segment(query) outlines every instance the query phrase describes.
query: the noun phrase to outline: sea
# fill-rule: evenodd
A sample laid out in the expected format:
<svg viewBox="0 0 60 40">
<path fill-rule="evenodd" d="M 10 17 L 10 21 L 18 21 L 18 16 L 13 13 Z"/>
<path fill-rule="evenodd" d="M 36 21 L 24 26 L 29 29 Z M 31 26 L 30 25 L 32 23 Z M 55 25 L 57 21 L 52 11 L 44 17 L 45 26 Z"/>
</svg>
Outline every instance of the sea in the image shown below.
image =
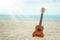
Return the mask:
<svg viewBox="0 0 60 40">
<path fill-rule="evenodd" d="M 13 19 L 20 20 L 40 20 L 40 16 L 42 15 L 0 15 L 0 20 L 9 20 Z M 55 20 L 60 21 L 60 15 L 44 15 L 43 18 L 43 20 Z"/>
</svg>

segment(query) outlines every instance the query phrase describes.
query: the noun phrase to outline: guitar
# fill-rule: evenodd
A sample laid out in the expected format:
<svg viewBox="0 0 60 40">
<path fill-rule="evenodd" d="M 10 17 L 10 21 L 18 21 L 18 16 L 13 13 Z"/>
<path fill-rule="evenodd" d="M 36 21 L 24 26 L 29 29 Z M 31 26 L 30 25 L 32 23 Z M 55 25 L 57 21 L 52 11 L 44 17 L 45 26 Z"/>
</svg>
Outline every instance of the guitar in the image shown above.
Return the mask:
<svg viewBox="0 0 60 40">
<path fill-rule="evenodd" d="M 44 37 L 44 36 L 43 32 L 44 28 L 42 25 L 42 22 L 43 14 L 45 10 L 45 8 L 42 8 L 41 11 L 41 16 L 40 20 L 39 25 L 37 25 L 35 26 L 35 30 L 32 35 L 34 37 Z"/>
</svg>

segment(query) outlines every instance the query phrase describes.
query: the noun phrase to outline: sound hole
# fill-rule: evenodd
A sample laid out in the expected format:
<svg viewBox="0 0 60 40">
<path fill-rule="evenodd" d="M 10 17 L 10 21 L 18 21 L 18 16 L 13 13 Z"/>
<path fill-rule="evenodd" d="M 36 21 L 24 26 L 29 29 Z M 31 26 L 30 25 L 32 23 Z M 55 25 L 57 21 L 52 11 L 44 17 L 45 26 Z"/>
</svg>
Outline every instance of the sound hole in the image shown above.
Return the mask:
<svg viewBox="0 0 60 40">
<path fill-rule="evenodd" d="M 38 29 L 38 32 L 42 31 L 40 30 L 42 29 Z"/>
</svg>

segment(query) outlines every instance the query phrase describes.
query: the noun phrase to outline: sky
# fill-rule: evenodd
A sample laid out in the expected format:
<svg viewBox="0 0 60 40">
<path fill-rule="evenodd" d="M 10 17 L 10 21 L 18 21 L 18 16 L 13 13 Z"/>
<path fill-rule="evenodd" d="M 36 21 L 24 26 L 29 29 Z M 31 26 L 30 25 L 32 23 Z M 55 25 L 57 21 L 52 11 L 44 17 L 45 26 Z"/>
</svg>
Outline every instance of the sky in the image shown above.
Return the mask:
<svg viewBox="0 0 60 40">
<path fill-rule="evenodd" d="M 60 0 L 0 0 L 0 16 L 1 14 L 6 15 L 40 15 L 41 11 L 41 8 L 44 7 L 45 9 L 45 15 L 60 15 Z"/>
</svg>

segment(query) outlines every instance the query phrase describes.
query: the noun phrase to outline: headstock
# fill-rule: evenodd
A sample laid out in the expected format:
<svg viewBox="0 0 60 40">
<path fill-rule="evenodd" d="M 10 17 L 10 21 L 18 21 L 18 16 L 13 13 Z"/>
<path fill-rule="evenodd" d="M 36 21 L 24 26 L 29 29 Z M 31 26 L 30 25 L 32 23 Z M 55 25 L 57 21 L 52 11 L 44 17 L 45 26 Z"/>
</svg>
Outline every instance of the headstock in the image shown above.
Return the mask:
<svg viewBox="0 0 60 40">
<path fill-rule="evenodd" d="M 45 8 L 41 8 L 41 13 L 43 14 L 45 12 Z"/>
</svg>

